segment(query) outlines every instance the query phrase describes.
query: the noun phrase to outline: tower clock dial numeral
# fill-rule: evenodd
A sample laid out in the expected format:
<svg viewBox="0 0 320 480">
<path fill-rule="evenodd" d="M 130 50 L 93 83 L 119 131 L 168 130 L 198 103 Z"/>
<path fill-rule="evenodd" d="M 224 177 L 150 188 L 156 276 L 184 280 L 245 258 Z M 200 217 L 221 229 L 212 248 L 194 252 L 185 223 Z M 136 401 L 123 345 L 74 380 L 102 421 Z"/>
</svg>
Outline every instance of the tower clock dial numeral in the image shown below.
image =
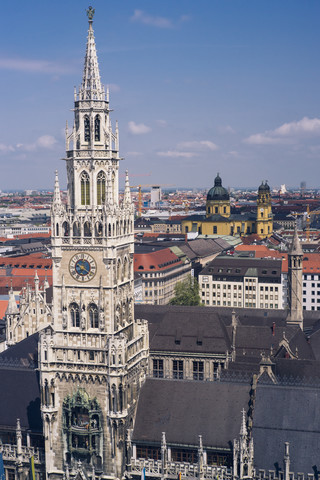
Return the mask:
<svg viewBox="0 0 320 480">
<path fill-rule="evenodd" d="M 97 268 L 96 263 L 93 257 L 86 253 L 78 253 L 71 258 L 69 265 L 69 271 L 72 277 L 76 280 L 80 282 L 85 282 L 89 281 L 93 279 L 96 273 Z"/>
</svg>

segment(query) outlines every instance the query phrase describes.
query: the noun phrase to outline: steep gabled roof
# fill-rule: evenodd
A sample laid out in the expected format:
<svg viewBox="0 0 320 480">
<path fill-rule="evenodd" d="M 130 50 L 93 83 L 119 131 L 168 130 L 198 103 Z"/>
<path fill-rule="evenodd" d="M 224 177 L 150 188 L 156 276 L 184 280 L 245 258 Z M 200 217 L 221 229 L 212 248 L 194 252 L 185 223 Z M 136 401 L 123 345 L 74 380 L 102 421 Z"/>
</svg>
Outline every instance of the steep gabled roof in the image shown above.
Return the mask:
<svg viewBox="0 0 320 480">
<path fill-rule="evenodd" d="M 133 435 L 133 441 L 137 443 L 156 443 L 160 444 L 162 431 L 166 433 L 167 443 L 192 446 L 197 446 L 199 442 L 198 435 L 202 435 L 204 446 L 226 449 L 231 451 L 233 439 L 239 436 L 241 421 L 241 412 L 243 408 L 247 411 L 250 398 L 250 385 L 246 384 L 174 380 L 163 380 L 147 379 L 141 390 Z"/>
</svg>

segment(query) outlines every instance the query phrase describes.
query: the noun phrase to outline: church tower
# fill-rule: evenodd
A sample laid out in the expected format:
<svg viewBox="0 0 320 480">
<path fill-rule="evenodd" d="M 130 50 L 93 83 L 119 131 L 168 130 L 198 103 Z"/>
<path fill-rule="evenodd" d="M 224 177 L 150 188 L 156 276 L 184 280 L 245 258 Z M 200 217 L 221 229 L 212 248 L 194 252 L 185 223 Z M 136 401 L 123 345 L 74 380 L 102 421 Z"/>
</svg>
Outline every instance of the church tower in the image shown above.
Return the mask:
<svg viewBox="0 0 320 480">
<path fill-rule="evenodd" d="M 68 197 L 66 206 L 61 200 L 58 176 L 56 172 L 53 203 L 51 212 L 52 230 L 53 290 L 52 323 L 40 336 L 40 359 L 41 407 L 44 429 L 47 479 L 81 476 L 85 478 L 105 477 L 114 478 L 122 476 L 125 454 L 125 440 L 127 429 L 132 427 L 139 390 L 145 376 L 148 352 L 148 332 L 146 322 L 134 320 L 134 294 L 133 261 L 134 245 L 133 222 L 134 208 L 131 199 L 127 172 L 123 200 L 119 200 L 119 137 L 118 124 L 113 131 L 110 118 L 109 93 L 101 84 L 93 28 L 94 9 L 88 7 L 89 26 L 82 82 L 79 90 L 74 92 L 74 125 L 71 133 L 66 127 L 66 161 L 68 185 Z"/>
<path fill-rule="evenodd" d="M 287 318 L 287 324 L 299 325 L 303 330 L 303 317 L 302 294 L 302 268 L 303 252 L 300 244 L 296 227 L 295 227 L 293 239 L 288 255 L 288 296 L 289 312 Z"/>
<path fill-rule="evenodd" d="M 273 232 L 272 207 L 271 202 L 270 188 L 267 182 L 262 182 L 258 190 L 257 208 L 256 225 L 256 232 L 259 236 L 263 238 L 270 237 Z"/>
</svg>

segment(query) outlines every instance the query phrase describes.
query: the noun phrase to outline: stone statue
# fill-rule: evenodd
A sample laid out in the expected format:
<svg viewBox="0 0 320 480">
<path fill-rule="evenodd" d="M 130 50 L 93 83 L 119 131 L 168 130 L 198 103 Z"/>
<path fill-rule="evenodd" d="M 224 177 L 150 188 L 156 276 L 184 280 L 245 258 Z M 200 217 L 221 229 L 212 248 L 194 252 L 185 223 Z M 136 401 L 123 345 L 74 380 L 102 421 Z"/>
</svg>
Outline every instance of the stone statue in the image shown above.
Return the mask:
<svg viewBox="0 0 320 480">
<path fill-rule="evenodd" d="M 89 21 L 93 21 L 93 18 L 95 11 L 92 6 L 89 6 L 89 7 L 86 12 L 87 12 L 87 14 Z"/>
<path fill-rule="evenodd" d="M 84 330 L 86 326 L 86 313 L 84 308 L 81 313 L 81 329 Z"/>
<path fill-rule="evenodd" d="M 64 329 L 67 328 L 67 311 L 66 307 L 63 307 L 62 314 L 62 326 Z"/>
</svg>

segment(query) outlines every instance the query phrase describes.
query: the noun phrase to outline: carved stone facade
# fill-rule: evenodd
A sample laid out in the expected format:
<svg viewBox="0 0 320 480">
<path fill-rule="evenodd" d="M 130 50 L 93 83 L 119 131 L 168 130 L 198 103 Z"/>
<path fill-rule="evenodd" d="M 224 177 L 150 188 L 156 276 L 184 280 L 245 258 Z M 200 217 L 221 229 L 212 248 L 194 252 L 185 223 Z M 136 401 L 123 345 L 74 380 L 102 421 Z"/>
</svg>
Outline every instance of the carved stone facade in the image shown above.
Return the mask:
<svg viewBox="0 0 320 480">
<path fill-rule="evenodd" d="M 92 24 L 89 16 L 89 28 L 84 71 L 82 84 L 74 99 L 74 125 L 71 134 L 66 127 L 66 161 L 68 181 L 68 204 L 61 203 L 58 176 L 56 172 L 54 197 L 51 214 L 52 226 L 53 292 L 52 323 L 40 333 L 39 359 L 41 392 L 41 409 L 44 426 L 46 467 L 47 478 L 76 477 L 80 468 L 86 477 L 115 478 L 123 474 L 126 429 L 132 426 L 138 394 L 147 369 L 148 344 L 148 331 L 146 321 L 134 321 L 133 234 L 133 210 L 127 173 L 124 198 L 120 205 L 118 193 L 119 145 L 118 126 L 113 134 L 110 120 L 109 95 L 101 85 Z"/>
<path fill-rule="evenodd" d="M 39 284 L 39 279 L 36 271 L 35 273 L 34 282 L 35 287 L 34 290 L 28 285 L 22 290 L 20 297 L 19 310 L 17 306 L 14 293 L 11 287 L 9 294 L 9 300 L 6 315 L 6 343 L 8 347 L 21 341 L 30 335 L 40 330 L 52 322 L 52 306 L 49 286 L 47 280 L 42 287 Z"/>
</svg>

